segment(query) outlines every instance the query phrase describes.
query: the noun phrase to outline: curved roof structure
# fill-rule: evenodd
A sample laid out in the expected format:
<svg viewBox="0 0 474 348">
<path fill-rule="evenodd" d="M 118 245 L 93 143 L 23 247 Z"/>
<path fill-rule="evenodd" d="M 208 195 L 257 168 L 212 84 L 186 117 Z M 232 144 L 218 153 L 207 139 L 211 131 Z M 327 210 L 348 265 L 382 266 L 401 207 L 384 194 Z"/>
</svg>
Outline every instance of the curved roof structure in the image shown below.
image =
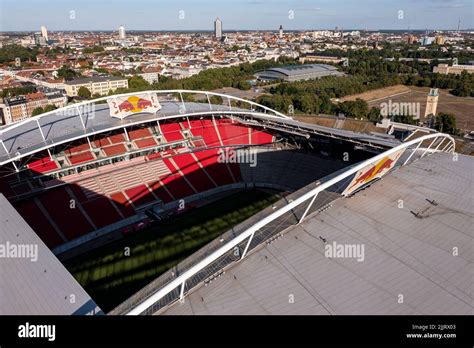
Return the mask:
<svg viewBox="0 0 474 348">
<path fill-rule="evenodd" d="M 431 163 L 427 158 L 437 158 L 439 153 L 454 153 L 455 142 L 448 134 L 436 133 L 418 138 L 395 147 L 371 158 L 325 177 L 287 196 L 279 202 L 237 226 L 178 265 L 173 270 L 162 275 L 113 311 L 114 314 L 153 314 L 175 304 L 177 300 L 183 301 L 186 295 L 191 295 L 203 285 L 208 285 L 237 265 L 245 268 L 247 255 L 257 253 L 264 244 L 270 244 L 283 237 L 286 232 L 308 223 L 318 213 L 325 211 L 343 197 L 351 197 L 391 173 L 414 162 L 418 163 L 422 160 Z M 449 173 L 444 173 L 444 164 L 440 164 L 440 177 L 435 175 L 431 184 L 425 184 L 438 188 L 437 181 L 446 186 L 453 176 Z M 402 179 L 400 185 L 405 185 L 407 190 L 417 196 L 421 194 L 413 190 L 420 180 L 424 182 L 426 178 L 417 176 L 413 183 L 407 183 L 409 179 Z M 411 204 L 406 212 L 420 219 L 428 210 L 425 206 L 417 206 L 419 211 L 411 211 Z M 466 186 L 465 168 L 455 171 L 462 186 Z M 444 192 L 440 198 L 447 204 L 446 212 L 460 207 L 451 205 L 455 197 L 448 201 L 444 199 Z M 438 200 L 425 193 L 424 201 L 431 205 L 438 206 Z M 383 220 L 390 216 L 390 211 L 380 215 L 380 223 L 373 226 L 384 226 Z M 321 235 L 314 235 L 313 238 L 319 239 L 325 244 L 329 239 Z M 375 210 L 368 209 L 364 216 L 369 217 L 377 212 L 379 208 Z M 393 194 L 397 195 L 402 191 L 402 187 L 393 187 Z M 393 209 L 397 209 L 396 202 L 390 201 Z M 271 282 L 276 284 L 279 277 L 275 276 Z M 370 263 L 369 267 L 378 266 L 376 262 Z M 313 233 L 318 233 L 319 229 L 316 225 Z M 354 229 L 349 226 L 345 226 L 349 232 Z M 250 266 L 251 272 L 256 272 L 254 266 Z M 460 223 L 466 227 L 467 220 Z M 407 206 L 412 200 L 407 197 Z M 293 267 L 289 272 L 298 272 Z M 355 233 L 364 234 L 363 230 Z M 255 296 L 266 296 L 260 293 Z M 257 276 L 255 282 L 260 283 Z M 467 161 L 468 166 L 473 161 Z"/>
<path fill-rule="evenodd" d="M 300 224 L 293 226 L 271 243 L 265 243 L 244 260 L 227 269 L 221 276 L 189 293 L 186 298 L 158 311 L 159 314 L 179 315 L 280 314 L 344 315 L 363 314 L 446 315 L 474 315 L 472 272 L 474 257 L 471 248 L 474 242 L 473 221 L 470 198 L 474 195 L 472 178 L 468 174 L 474 170 L 474 161 L 472 157 L 460 155 L 456 165 L 452 164 L 452 156 L 444 152 L 425 158 L 391 173 L 362 192 L 348 199 L 340 199 L 334 202 L 329 209 L 315 213 Z M 326 253 L 327 246 L 339 245 L 364 246 L 363 254 L 352 257 L 332 257 Z M 405 203 L 405 209 L 398 208 L 396 202 L 402 198 Z M 453 256 L 453 248 L 458 248 L 458 254 Z"/>
<path fill-rule="evenodd" d="M 260 72 L 257 72 L 256 75 L 259 79 L 267 80 L 268 79 L 278 79 L 291 81 L 312 79 L 332 75 L 336 76 L 340 76 L 345 75 L 338 71 L 337 68 L 331 65 L 323 64 L 307 64 L 305 65 L 293 65 L 282 67 L 270 68 Z"/>
<path fill-rule="evenodd" d="M 292 130 L 317 133 L 321 133 L 333 137 L 343 138 L 347 140 L 376 147 L 388 148 L 397 145 L 396 141 L 347 131 L 312 125 L 303 124 L 265 106 L 246 100 L 226 95 L 209 92 L 176 90 L 170 91 L 148 91 L 143 93 L 156 93 L 165 100 L 160 100 L 161 107 L 157 112 L 151 113 L 143 112 L 135 113 L 123 118 L 112 117 L 109 105 L 103 103 L 114 98 L 132 96 L 138 93 L 131 93 L 97 99 L 77 104 L 70 105 L 5 127 L 0 128 L 0 166 L 46 149 L 89 136 L 135 125 L 180 117 L 211 115 L 241 116 L 245 122 L 259 122 L 271 127 L 281 126 L 278 130 L 291 132 Z M 208 103 L 185 102 L 182 97 L 184 93 L 193 94 L 202 93 L 208 97 Z M 215 95 L 228 100 L 222 105 L 211 104 L 209 97 Z M 232 106 L 231 101 L 236 101 L 248 105 L 249 109 Z M 181 100 L 170 100 L 169 95 L 181 95 Z"/>
</svg>

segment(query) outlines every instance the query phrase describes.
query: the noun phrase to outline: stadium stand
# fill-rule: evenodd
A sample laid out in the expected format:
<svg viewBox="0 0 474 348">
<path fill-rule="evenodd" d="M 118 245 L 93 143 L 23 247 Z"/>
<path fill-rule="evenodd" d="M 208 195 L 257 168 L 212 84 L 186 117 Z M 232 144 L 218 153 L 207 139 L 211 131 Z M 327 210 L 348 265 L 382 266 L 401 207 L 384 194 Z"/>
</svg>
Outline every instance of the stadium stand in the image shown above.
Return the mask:
<svg viewBox="0 0 474 348">
<path fill-rule="evenodd" d="M 175 122 L 171 123 L 168 123 L 160 124 L 160 127 L 163 135 L 168 142 L 178 141 L 184 139 L 183 135 L 181 133 L 181 128 L 179 123 L 173 123 Z"/>
<path fill-rule="evenodd" d="M 114 156 L 126 153 L 127 152 L 127 148 L 122 144 L 117 144 L 115 145 L 108 146 L 106 147 L 102 147 L 103 150 L 106 156 Z"/>
<path fill-rule="evenodd" d="M 27 167 L 31 170 L 35 172 L 42 173 L 46 173 L 55 170 L 59 168 L 58 164 L 54 161 L 47 155 L 46 156 L 40 159 L 31 162 L 27 164 Z"/>
<path fill-rule="evenodd" d="M 219 163 L 220 147 L 272 144 L 274 135 L 261 128 L 248 126 L 226 118 L 201 117 L 162 122 L 158 126 L 136 127 L 127 130 L 128 138 L 123 130 L 96 135 L 87 141 L 83 139 L 63 146 L 50 158 L 48 153 L 42 151 L 25 166 L 37 176 L 98 160 L 125 155 L 129 150 L 145 149 L 185 140 L 187 136 L 202 140 L 203 147 L 194 150 L 186 147 L 170 148 L 85 169 L 71 172 L 60 178 L 50 179 L 43 184 L 43 191 L 34 191 L 37 187 L 21 181 L 0 187 L 2 192 L 15 200 L 15 206 L 24 213 L 29 223 L 48 246 L 53 247 L 131 217 L 152 204 L 166 204 L 195 194 L 202 193 L 233 183 L 270 184 L 278 187 L 296 189 L 299 183 L 307 183 L 338 167 L 329 165 L 327 160 L 323 166 L 320 159 L 312 159 L 305 154 L 298 155 L 288 151 L 269 151 L 259 150 L 258 170 L 244 163 Z M 286 168 L 289 160 L 296 164 L 295 169 Z M 75 203 L 75 209 L 70 208 L 71 202 Z M 162 141 L 157 143 L 161 133 Z"/>
</svg>

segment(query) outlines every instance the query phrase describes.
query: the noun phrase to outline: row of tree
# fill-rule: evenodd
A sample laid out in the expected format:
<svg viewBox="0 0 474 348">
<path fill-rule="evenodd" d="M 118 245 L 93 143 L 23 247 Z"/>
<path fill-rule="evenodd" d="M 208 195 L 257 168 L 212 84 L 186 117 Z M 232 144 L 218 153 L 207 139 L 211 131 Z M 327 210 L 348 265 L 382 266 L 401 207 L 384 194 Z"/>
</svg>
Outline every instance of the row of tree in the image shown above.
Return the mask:
<svg viewBox="0 0 474 348">
<path fill-rule="evenodd" d="M 19 57 L 22 62 L 30 60 L 36 60 L 36 57 L 39 52 L 37 48 L 26 48 L 19 45 L 14 44 L 12 45 L 6 45 L 0 48 L 0 64 L 10 63 L 14 62 Z"/>
<path fill-rule="evenodd" d="M 46 112 L 52 111 L 56 109 L 57 109 L 55 105 L 49 104 L 50 105 L 46 105 L 43 109 L 43 107 L 39 107 L 35 108 L 32 112 L 32 116 L 36 116 Z"/>
</svg>

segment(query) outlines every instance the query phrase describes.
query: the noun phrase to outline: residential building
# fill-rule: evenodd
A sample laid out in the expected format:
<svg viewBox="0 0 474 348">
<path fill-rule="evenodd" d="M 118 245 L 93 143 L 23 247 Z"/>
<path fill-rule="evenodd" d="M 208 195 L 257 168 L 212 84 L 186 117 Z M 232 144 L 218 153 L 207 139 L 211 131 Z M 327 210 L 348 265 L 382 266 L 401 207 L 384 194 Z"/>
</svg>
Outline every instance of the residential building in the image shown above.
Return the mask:
<svg viewBox="0 0 474 348">
<path fill-rule="evenodd" d="M 79 91 L 80 87 L 86 87 L 90 91 L 92 95 L 96 94 L 101 95 L 107 95 L 111 90 L 115 90 L 119 88 L 128 88 L 128 80 L 125 78 L 109 76 L 107 77 L 97 77 L 83 78 L 70 81 L 64 83 L 67 96 L 72 97 L 77 96 Z"/>
<path fill-rule="evenodd" d="M 50 93 L 36 92 L 30 94 L 4 99 L 4 104 L 0 104 L 1 120 L 1 124 L 8 124 L 21 121 L 32 116 L 34 110 L 39 107 L 44 108 L 48 105 L 53 105 L 57 108 L 64 107 L 67 103 L 67 97 L 60 93 L 54 92 Z"/>
<path fill-rule="evenodd" d="M 466 71 L 471 74 L 474 73 L 474 65 L 454 65 L 450 66 L 447 64 L 438 64 L 438 66 L 434 66 L 433 68 L 433 72 L 435 73 L 444 74 L 460 74 L 464 71 Z"/>
</svg>

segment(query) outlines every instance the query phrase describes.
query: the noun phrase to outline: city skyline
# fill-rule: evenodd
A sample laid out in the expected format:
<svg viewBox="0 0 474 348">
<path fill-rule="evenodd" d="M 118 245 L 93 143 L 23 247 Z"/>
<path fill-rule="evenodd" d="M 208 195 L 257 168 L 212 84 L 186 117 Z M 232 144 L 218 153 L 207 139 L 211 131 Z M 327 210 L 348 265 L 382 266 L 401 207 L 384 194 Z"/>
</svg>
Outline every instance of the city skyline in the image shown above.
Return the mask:
<svg viewBox="0 0 474 348">
<path fill-rule="evenodd" d="M 139 30 L 160 31 L 212 31 L 214 20 L 218 17 L 223 21 L 226 31 L 241 30 L 277 30 L 281 23 L 286 30 L 319 30 L 339 28 L 375 30 L 379 29 L 396 30 L 456 30 L 460 19 L 462 30 L 473 29 L 473 6 L 469 0 L 404 0 L 395 2 L 370 0 L 358 1 L 330 1 L 326 0 L 312 1 L 304 0 L 296 1 L 284 0 L 272 1 L 270 8 L 268 0 L 233 0 L 217 3 L 207 0 L 194 1 L 186 0 L 178 0 L 164 8 L 162 2 L 153 2 L 142 0 L 131 2 L 122 0 L 114 2 L 114 7 L 103 0 L 97 1 L 85 0 L 81 2 L 51 0 L 42 2 L 27 0 L 20 3 L 12 0 L 1 0 L 0 5 L 0 31 L 38 31 L 43 24 L 50 31 L 117 31 L 121 24 L 129 31 Z M 38 5 L 41 9 L 38 15 Z"/>
</svg>

